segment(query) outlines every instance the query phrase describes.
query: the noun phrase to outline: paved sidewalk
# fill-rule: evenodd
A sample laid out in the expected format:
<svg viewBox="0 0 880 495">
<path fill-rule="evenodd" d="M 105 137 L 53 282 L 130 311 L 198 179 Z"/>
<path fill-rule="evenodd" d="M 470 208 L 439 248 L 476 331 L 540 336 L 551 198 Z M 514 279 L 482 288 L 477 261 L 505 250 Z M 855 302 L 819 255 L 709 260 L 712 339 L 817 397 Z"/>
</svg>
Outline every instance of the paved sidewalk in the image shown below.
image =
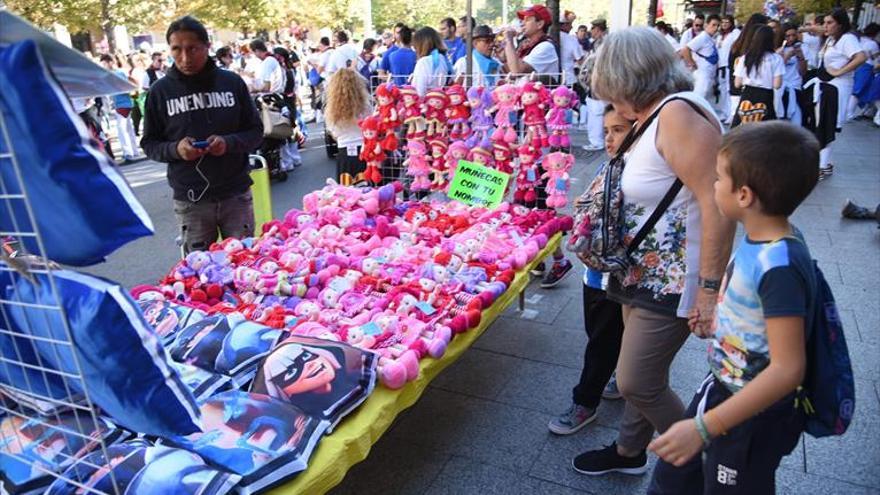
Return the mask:
<svg viewBox="0 0 880 495">
<path fill-rule="evenodd" d="M 589 477 L 577 474 L 570 468 L 573 455 L 613 442 L 623 407 L 622 401 L 603 401 L 597 421 L 572 436 L 558 437 L 548 433 L 547 422 L 569 405 L 570 391 L 579 375 L 585 341 L 582 318 L 580 276 L 575 272 L 552 290 L 541 290 L 534 281 L 527 292 L 527 312 L 519 313 L 514 306 L 501 316 L 462 358 L 437 378 L 414 407 L 402 413 L 364 462 L 354 467 L 333 494 L 519 494 L 642 493 L 650 475 Z M 880 203 L 880 131 L 864 121 L 848 124 L 838 140 L 834 177 L 821 183 L 793 217 L 829 280 L 841 309 L 856 379 L 856 417 L 844 437 L 818 440 L 807 437 L 783 463 L 777 474 L 778 493 L 845 494 L 880 493 L 880 298 L 876 286 L 880 273 L 880 232 L 874 222 L 841 220 L 839 211 L 846 197 L 866 206 Z M 677 357 L 671 373 L 672 385 L 686 403 L 707 371 L 704 342 L 691 337 Z M 578 153 L 573 190 L 579 193 L 604 157 L 604 153 Z M 657 457 L 648 456 L 652 466 Z"/>
</svg>

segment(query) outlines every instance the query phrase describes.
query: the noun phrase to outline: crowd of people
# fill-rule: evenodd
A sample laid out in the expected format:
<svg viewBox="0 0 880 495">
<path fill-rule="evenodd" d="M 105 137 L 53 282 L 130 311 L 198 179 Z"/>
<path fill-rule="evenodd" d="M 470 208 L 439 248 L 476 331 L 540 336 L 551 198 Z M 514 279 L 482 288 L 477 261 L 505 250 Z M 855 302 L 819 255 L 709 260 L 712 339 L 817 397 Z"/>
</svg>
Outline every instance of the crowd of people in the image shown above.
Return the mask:
<svg viewBox="0 0 880 495">
<path fill-rule="evenodd" d="M 161 55 L 137 63 L 145 68 L 120 72 L 148 93 L 142 144 L 150 158 L 169 163 L 169 177 L 187 249 L 202 249 L 220 234 L 241 237 L 253 234 L 252 201 L 247 190 L 246 155 L 259 144 L 259 118 L 251 97 L 263 93 L 285 94 L 298 109 L 299 88 L 308 85 L 318 120 L 325 120 L 341 151 L 337 164 L 343 171 L 356 162 L 363 140 L 358 122 L 373 112 L 371 93 L 385 82 L 411 86 L 418 95 L 449 83 L 490 88 L 504 81 L 540 79 L 573 88 L 579 96 L 579 122 L 587 132 L 589 151 L 605 150 L 611 160 L 626 160 L 621 176 L 623 238 L 635 241 L 628 268 L 610 275 L 587 268 L 584 272 L 583 299 L 587 343 L 580 382 L 573 388 L 570 407 L 547 426 L 555 435 L 573 434 L 595 420 L 602 397 L 626 399 L 617 441 L 603 449 L 585 452 L 573 459 L 574 470 L 589 475 L 646 473 L 648 449 L 661 456 L 649 490 L 653 493 L 772 492 L 777 465 L 795 446 L 804 426 L 794 395 L 805 374 L 804 333 L 810 326 L 818 289 L 808 249 L 788 218 L 821 178 L 832 174 L 831 142 L 846 120 L 878 106 L 877 25 L 853 33 L 847 13 L 838 10 L 800 26 L 754 14 L 739 28 L 732 17 L 697 16 L 678 37 L 666 23 L 610 32 L 601 18 L 572 32 L 574 15 L 562 13 L 559 48 L 549 34 L 552 16 L 542 4 L 517 11 L 519 26 L 497 30 L 465 17 L 415 29 L 400 23 L 376 39 L 365 39 L 358 45 L 342 30 L 310 47 L 303 38 L 272 46 L 261 40 L 217 49 L 212 60 L 206 28 L 190 17 L 174 22 L 167 32 L 173 65 L 166 69 Z M 709 340 L 709 374 L 688 408 L 669 387 L 669 368 L 690 334 Z M 117 94 L 113 100 L 121 136 L 136 133 L 137 98 Z M 201 108 L 185 96 L 196 92 L 202 95 L 228 94 Z M 735 222 L 742 223 L 747 236 L 733 249 Z M 472 74 L 468 74 L 467 31 L 473 40 Z M 192 129 L 194 112 L 206 113 L 204 128 Z M 121 63 L 108 56 L 108 69 Z"/>
</svg>

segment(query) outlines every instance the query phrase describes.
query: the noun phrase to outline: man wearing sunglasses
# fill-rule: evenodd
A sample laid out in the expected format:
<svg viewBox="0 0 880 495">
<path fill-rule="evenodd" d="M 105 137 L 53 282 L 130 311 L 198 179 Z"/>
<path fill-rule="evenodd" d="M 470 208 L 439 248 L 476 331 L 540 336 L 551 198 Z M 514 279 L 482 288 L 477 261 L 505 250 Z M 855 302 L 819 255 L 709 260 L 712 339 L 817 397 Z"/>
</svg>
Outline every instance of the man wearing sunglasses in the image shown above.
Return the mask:
<svg viewBox="0 0 880 495">
<path fill-rule="evenodd" d="M 703 31 L 705 23 L 705 16 L 702 14 L 697 14 L 695 18 L 691 27 L 687 29 L 682 33 L 679 45 L 680 47 L 686 46 L 689 42 Z"/>
</svg>

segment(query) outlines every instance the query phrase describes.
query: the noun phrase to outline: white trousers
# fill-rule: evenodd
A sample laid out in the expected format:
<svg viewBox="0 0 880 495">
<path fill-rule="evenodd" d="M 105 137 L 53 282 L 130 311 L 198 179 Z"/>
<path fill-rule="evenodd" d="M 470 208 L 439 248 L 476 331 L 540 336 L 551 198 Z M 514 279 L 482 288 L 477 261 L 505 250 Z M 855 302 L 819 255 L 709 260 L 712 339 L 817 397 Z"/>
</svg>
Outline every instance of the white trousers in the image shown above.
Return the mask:
<svg viewBox="0 0 880 495">
<path fill-rule="evenodd" d="M 130 115 L 125 117 L 114 111 L 116 125 L 118 138 L 121 146 L 124 158 L 132 158 L 138 155 L 138 144 L 136 138 L 132 121 Z"/>
<path fill-rule="evenodd" d="M 604 134 L 603 127 L 604 111 L 606 104 L 602 101 L 586 97 L 587 117 L 587 132 L 589 143 L 594 146 L 604 147 Z"/>
<path fill-rule="evenodd" d="M 733 112 L 731 104 L 731 99 L 729 82 L 728 77 L 728 68 L 724 67 L 722 73 L 724 77 L 719 76 L 717 81 L 719 85 L 719 98 L 718 113 L 719 119 L 725 122 L 729 121 L 732 118 Z"/>
<path fill-rule="evenodd" d="M 709 101 L 711 101 L 713 95 L 711 94 L 714 81 L 715 81 L 715 70 L 713 69 L 711 73 L 698 69 L 693 72 L 694 80 L 694 92 Z"/>
</svg>

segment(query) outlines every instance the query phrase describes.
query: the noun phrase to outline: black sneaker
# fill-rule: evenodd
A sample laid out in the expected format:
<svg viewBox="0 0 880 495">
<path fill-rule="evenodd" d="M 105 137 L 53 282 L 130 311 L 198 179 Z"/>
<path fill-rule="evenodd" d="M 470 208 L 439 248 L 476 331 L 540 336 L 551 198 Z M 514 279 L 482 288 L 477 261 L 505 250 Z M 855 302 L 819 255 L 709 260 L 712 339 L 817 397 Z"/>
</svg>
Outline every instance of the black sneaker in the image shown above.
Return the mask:
<svg viewBox="0 0 880 495">
<path fill-rule="evenodd" d="M 643 449 L 637 457 L 625 457 L 618 454 L 616 443 L 613 443 L 603 449 L 586 452 L 575 457 L 572 462 L 574 470 L 582 474 L 597 476 L 615 472 L 632 475 L 640 475 L 646 473 L 648 469 L 646 452 Z"/>
<path fill-rule="evenodd" d="M 572 270 L 573 266 L 571 262 L 564 258 L 563 260 L 554 262 L 549 272 L 543 278 L 540 285 L 541 288 L 552 288 L 559 284 L 568 273 Z"/>
<path fill-rule="evenodd" d="M 542 261 L 536 265 L 530 270 L 530 274 L 537 277 L 539 276 L 543 276 L 546 270 L 545 263 Z"/>
</svg>

